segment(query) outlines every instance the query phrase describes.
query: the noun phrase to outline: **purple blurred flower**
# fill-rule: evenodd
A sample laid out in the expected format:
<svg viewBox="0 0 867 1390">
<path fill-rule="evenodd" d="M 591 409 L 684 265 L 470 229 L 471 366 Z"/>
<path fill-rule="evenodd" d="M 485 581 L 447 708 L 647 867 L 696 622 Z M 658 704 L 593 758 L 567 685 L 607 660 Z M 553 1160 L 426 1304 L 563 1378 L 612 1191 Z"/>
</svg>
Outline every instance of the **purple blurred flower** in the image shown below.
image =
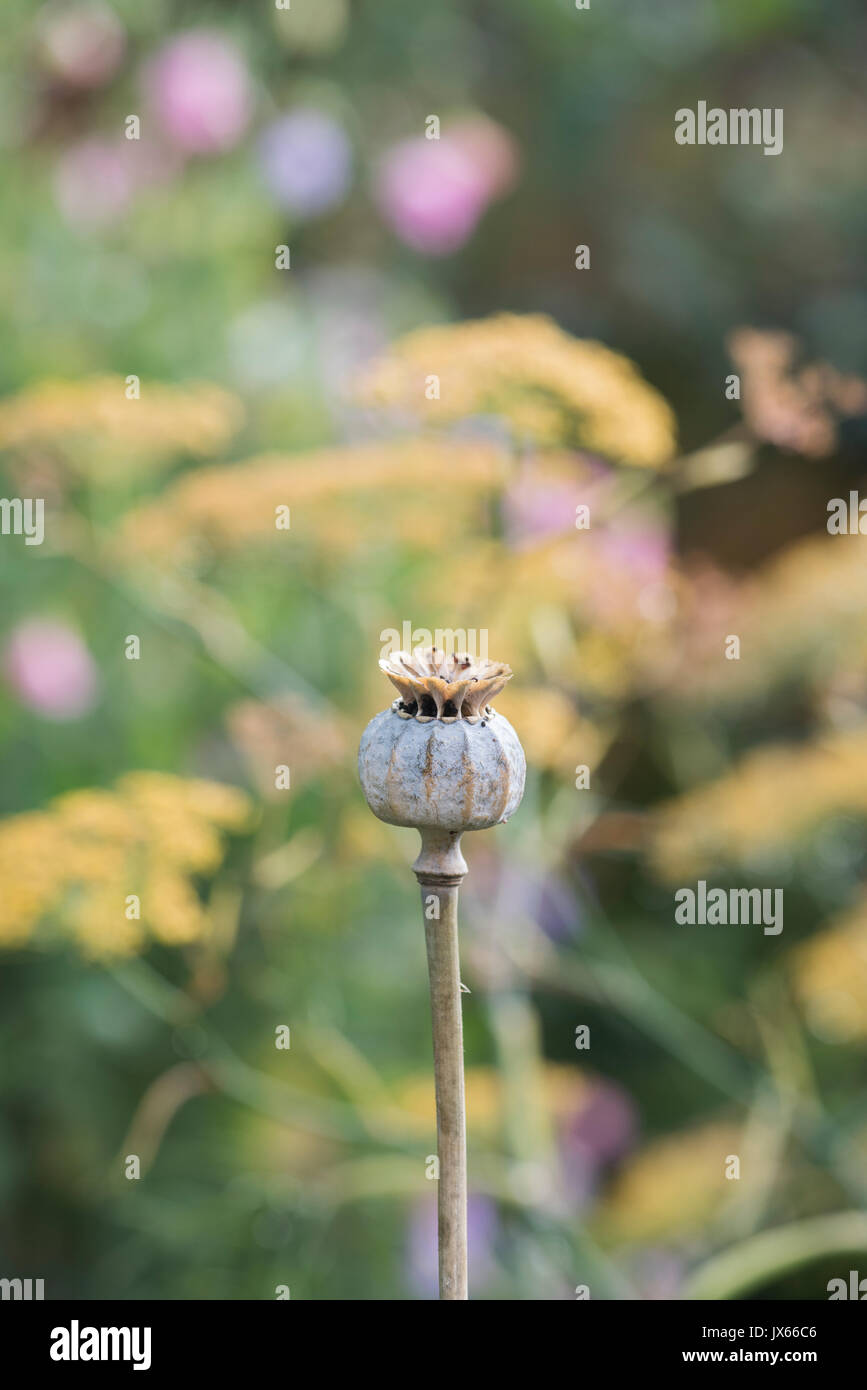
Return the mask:
<svg viewBox="0 0 867 1390">
<path fill-rule="evenodd" d="M 541 874 L 527 867 L 508 862 L 495 853 L 486 856 L 481 850 L 474 864 L 474 874 L 466 895 L 466 908 L 469 915 L 478 920 L 480 928 L 494 916 L 499 925 L 513 927 L 526 936 L 527 923 L 534 923 L 552 940 L 559 942 L 579 934 L 583 926 L 583 913 L 580 904 L 567 880 L 551 869 Z"/>
<path fill-rule="evenodd" d="M 341 125 L 331 116 L 312 107 L 299 107 L 277 120 L 266 129 L 261 139 L 259 153 L 262 170 L 267 184 L 278 203 L 299 218 L 315 218 L 342 201 L 347 193 L 351 177 L 352 155 L 349 141 Z"/>
<path fill-rule="evenodd" d="M 73 720 L 81 717 L 92 709 L 98 699 L 99 683 L 97 670 L 88 650 L 75 631 L 57 620 L 32 619 L 19 624 L 8 639 L 3 656 L 3 669 L 6 680 L 18 699 L 37 714 L 56 721 Z"/>
<path fill-rule="evenodd" d="M 238 143 L 250 120 L 252 101 L 249 73 L 239 51 L 233 43 L 216 31 L 199 30 L 171 39 L 145 68 L 143 79 L 148 102 L 164 132 L 184 151 L 191 154 L 216 154 L 229 149 Z"/>
<path fill-rule="evenodd" d="M 633 1146 L 638 1127 L 635 1107 L 629 1095 L 619 1086 L 604 1080 L 595 1080 L 577 1111 L 564 1123 L 558 1136 L 562 1170 L 567 1187 L 578 1200 L 585 1200 L 594 1190 L 601 1169 L 624 1155 Z"/>
<path fill-rule="evenodd" d="M 129 155 L 129 145 L 123 140 L 95 136 L 83 140 L 64 151 L 55 170 L 54 181 L 55 195 L 62 214 L 70 225 L 81 228 L 103 226 L 117 219 L 128 207 L 134 191 Z"/>
<path fill-rule="evenodd" d="M 54 3 L 44 6 L 38 15 L 36 25 L 42 59 L 52 75 L 71 87 L 86 89 L 98 87 L 108 81 L 118 69 L 123 58 L 126 46 L 125 32 L 115 13 L 100 0 L 91 0 L 87 3 L 69 5 Z"/>
<path fill-rule="evenodd" d="M 444 255 L 456 250 L 470 237 L 490 200 L 504 192 L 514 174 L 515 160 L 510 136 L 492 122 L 480 120 L 469 121 L 433 141 L 420 137 L 401 142 L 389 150 L 382 161 L 375 191 L 384 218 L 403 242 L 428 255 Z"/>
<path fill-rule="evenodd" d="M 438 1293 L 437 1224 L 437 1205 L 434 1197 L 425 1197 L 414 1204 L 410 1213 L 407 1234 L 406 1257 L 406 1274 L 409 1285 L 422 1298 L 436 1298 Z M 482 1288 L 491 1280 L 496 1268 L 494 1249 L 499 1227 L 496 1203 L 484 1196 L 470 1193 L 468 1197 L 467 1212 L 468 1238 L 468 1268 L 470 1285 L 475 1290 Z"/>
<path fill-rule="evenodd" d="M 546 935 L 555 942 L 565 941 L 576 934 L 582 925 L 579 904 L 572 890 L 565 881 L 552 873 L 541 882 L 533 909 L 533 917 Z"/>
</svg>

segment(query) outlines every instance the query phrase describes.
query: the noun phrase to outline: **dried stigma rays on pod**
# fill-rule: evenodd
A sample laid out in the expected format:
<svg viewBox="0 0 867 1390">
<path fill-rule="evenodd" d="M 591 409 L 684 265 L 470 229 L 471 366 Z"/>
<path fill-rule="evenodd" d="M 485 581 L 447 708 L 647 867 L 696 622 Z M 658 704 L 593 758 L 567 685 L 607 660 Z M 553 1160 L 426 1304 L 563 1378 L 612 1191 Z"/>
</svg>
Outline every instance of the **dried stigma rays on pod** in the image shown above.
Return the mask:
<svg viewBox="0 0 867 1390">
<path fill-rule="evenodd" d="M 490 706 L 513 674 L 506 664 L 490 661 L 475 662 L 465 654 L 445 655 L 433 648 L 408 654 L 401 652 L 379 664 L 400 693 L 390 708 L 377 715 L 364 732 L 359 753 L 359 771 L 367 802 L 379 818 L 392 824 L 457 832 L 487 828 L 509 819 L 521 801 L 525 776 L 525 758 L 518 738 L 509 721 Z"/>
</svg>

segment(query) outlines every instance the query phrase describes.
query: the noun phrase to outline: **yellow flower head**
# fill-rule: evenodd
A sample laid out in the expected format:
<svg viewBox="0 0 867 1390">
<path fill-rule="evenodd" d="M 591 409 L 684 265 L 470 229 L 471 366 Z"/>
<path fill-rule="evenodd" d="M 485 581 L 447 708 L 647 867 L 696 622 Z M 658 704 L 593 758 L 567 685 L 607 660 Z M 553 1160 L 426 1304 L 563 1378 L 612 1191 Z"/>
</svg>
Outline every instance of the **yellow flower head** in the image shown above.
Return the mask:
<svg viewBox="0 0 867 1390">
<path fill-rule="evenodd" d="M 815 1034 L 827 1041 L 838 1043 L 861 1041 L 867 1036 L 867 896 L 825 929 L 798 946 L 791 954 L 790 965 L 796 995 L 805 1011 L 808 1023 Z"/>
<path fill-rule="evenodd" d="M 492 491 L 504 475 L 503 453 L 488 442 L 455 442 L 448 445 L 429 439 L 414 437 L 294 455 L 263 455 L 235 465 L 198 469 L 179 478 L 154 501 L 133 510 L 126 516 L 117 548 L 119 557 L 136 554 L 155 559 L 183 559 L 203 545 L 216 552 L 231 551 L 247 543 L 279 540 L 286 523 L 327 546 L 336 525 L 341 548 L 359 539 L 358 498 L 372 497 L 381 522 L 383 509 L 398 510 L 396 526 L 387 510 L 389 535 L 394 534 L 407 500 L 416 499 L 417 511 L 409 531 L 414 545 L 419 544 L 419 529 L 427 528 L 431 545 L 441 545 L 440 532 L 429 520 L 438 500 L 451 517 L 457 497 Z M 419 478 L 425 479 L 425 497 L 418 504 Z"/>
<path fill-rule="evenodd" d="M 834 815 L 867 815 L 867 728 L 858 727 L 834 734 L 812 744 L 762 748 L 744 758 L 736 768 L 718 780 L 691 791 L 662 807 L 655 818 L 651 841 L 651 859 L 660 873 L 670 881 L 697 873 L 711 865 L 740 863 L 757 853 L 782 849 Z"/>
<path fill-rule="evenodd" d="M 44 811 L 19 815 L 0 822 L 0 946 L 24 945 L 44 922 L 70 937 L 85 954 L 101 957 L 129 955 L 141 949 L 149 936 L 172 945 L 203 939 L 208 930 L 208 917 L 190 876 L 214 873 L 222 859 L 221 831 L 241 831 L 250 817 L 250 802 L 238 789 L 206 781 L 188 780 L 162 773 L 140 772 L 123 777 L 115 789 L 83 789 L 56 798 Z"/>
<path fill-rule="evenodd" d="M 654 1140 L 627 1162 L 614 1184 L 601 1213 L 603 1223 L 616 1237 L 639 1241 L 694 1235 L 710 1223 L 735 1185 L 726 1181 L 726 1164 L 730 1155 L 738 1153 L 740 1136 L 735 1126 L 722 1123 L 711 1124 Z"/>
<path fill-rule="evenodd" d="M 139 469 L 145 460 L 151 465 L 185 454 L 201 457 L 213 455 L 222 450 L 240 425 L 244 413 L 240 401 L 230 393 L 211 383 L 187 383 L 181 386 L 147 382 L 138 396 L 129 394 L 130 389 L 123 377 L 99 377 L 76 381 L 42 381 L 0 403 L 0 449 L 17 449 L 48 444 L 73 460 L 76 467 L 88 473 L 100 473 L 110 477 Z"/>
<path fill-rule="evenodd" d="M 630 360 L 594 341 L 573 339 L 547 317 L 504 315 L 484 320 L 417 330 L 395 344 L 360 384 L 362 397 L 370 404 L 395 409 L 432 424 L 446 424 L 487 413 L 507 422 L 518 442 L 581 447 L 631 466 L 659 468 L 672 457 L 675 447 L 675 417 L 663 397 L 645 381 Z"/>
</svg>

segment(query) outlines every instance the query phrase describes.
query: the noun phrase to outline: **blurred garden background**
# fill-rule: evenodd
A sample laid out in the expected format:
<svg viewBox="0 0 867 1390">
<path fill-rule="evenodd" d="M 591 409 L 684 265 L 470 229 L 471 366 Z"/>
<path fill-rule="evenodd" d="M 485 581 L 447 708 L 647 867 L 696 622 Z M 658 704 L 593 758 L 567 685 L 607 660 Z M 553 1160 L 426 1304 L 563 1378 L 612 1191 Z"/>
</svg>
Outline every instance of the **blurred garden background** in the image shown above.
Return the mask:
<svg viewBox="0 0 867 1390">
<path fill-rule="evenodd" d="M 867 1044 L 867 565 L 862 536 L 827 534 L 827 501 L 867 486 L 867 310 L 863 187 L 867 13 L 857 0 L 595 0 L 586 12 L 566 0 L 302 0 L 274 3 L 6 3 L 1 38 L 0 463 L 3 496 L 45 499 L 45 543 L 0 536 L 0 1275 L 45 1278 L 47 1298 L 273 1299 L 428 1299 L 436 1295 L 433 1086 L 423 931 L 411 862 L 418 837 L 374 820 L 356 782 L 357 739 L 394 692 L 376 667 L 387 629 L 472 630 L 517 674 L 497 703 L 519 731 L 530 763 L 524 804 L 508 827 L 466 838 L 462 917 L 470 1182 L 471 1297 L 495 1299 L 672 1299 L 697 1295 L 827 1298 L 826 1283 L 866 1260 Z M 676 145 L 674 111 L 697 104 L 784 108 L 784 153 Z M 673 892 L 697 883 L 785 890 L 785 928 L 676 926 Z"/>
</svg>

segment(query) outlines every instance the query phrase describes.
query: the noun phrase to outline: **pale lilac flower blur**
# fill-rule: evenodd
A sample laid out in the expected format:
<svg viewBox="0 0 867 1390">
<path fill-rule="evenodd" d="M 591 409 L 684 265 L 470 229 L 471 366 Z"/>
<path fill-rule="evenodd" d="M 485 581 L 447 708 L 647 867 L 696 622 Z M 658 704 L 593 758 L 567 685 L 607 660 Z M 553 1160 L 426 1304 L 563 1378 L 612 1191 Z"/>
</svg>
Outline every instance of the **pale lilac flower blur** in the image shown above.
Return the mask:
<svg viewBox="0 0 867 1390">
<path fill-rule="evenodd" d="M 469 239 L 490 201 L 504 192 L 514 176 L 516 162 L 510 137 L 492 122 L 478 120 L 465 122 L 432 141 L 422 136 L 398 143 L 386 153 L 379 170 L 375 191 L 382 215 L 398 237 L 412 248 L 429 255 L 445 255 L 458 249 Z"/>
<path fill-rule="evenodd" d="M 312 107 L 299 107 L 272 123 L 264 132 L 260 142 L 259 155 L 264 178 L 276 201 L 289 212 L 300 218 L 311 218 L 322 214 L 343 201 L 348 191 L 351 176 L 352 158 L 350 143 L 342 126 L 331 115 Z"/>
<path fill-rule="evenodd" d="M 55 196 L 62 215 L 71 226 L 81 229 L 104 226 L 116 221 L 128 209 L 134 190 L 128 143 L 122 137 L 112 138 L 93 136 L 80 141 L 66 149 L 60 157 L 54 176 Z"/>
<path fill-rule="evenodd" d="M 235 147 L 247 128 L 252 114 L 252 92 L 248 69 L 237 47 L 217 31 L 199 30 L 174 38 L 159 51 L 144 70 L 143 81 L 148 104 L 163 131 L 180 149 L 189 154 L 217 154 Z"/>
<path fill-rule="evenodd" d="M 2 663 L 5 680 L 20 702 L 42 717 L 57 721 L 79 719 L 93 708 L 99 696 L 99 681 L 97 669 L 87 648 L 75 630 L 57 620 L 29 619 L 15 627 L 6 643 Z"/>
<path fill-rule="evenodd" d="M 438 1293 L 437 1210 L 436 1198 L 430 1196 L 418 1200 L 411 1209 L 407 1231 L 406 1262 L 407 1283 L 420 1298 L 435 1299 Z M 494 1249 L 499 1228 L 499 1221 L 496 1204 L 485 1195 L 469 1193 L 467 1205 L 468 1252 L 468 1271 L 470 1285 L 476 1293 L 489 1283 L 496 1269 Z"/>
</svg>

